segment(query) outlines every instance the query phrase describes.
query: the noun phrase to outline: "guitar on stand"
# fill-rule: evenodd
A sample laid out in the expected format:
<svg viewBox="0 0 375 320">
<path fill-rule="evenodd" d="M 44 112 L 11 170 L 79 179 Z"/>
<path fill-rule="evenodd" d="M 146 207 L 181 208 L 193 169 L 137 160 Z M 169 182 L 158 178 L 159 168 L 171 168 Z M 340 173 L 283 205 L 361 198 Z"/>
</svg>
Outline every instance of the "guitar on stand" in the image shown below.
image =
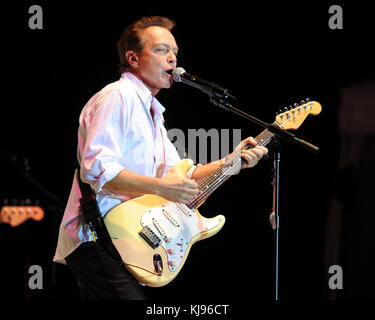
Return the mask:
<svg viewBox="0 0 375 320">
<path fill-rule="evenodd" d="M 26 205 L 24 202 L 26 201 L 19 201 L 21 205 L 5 205 L 1 207 L 0 216 L 0 223 L 8 224 L 13 227 L 17 227 L 29 219 L 34 219 L 32 220 L 38 221 L 42 220 L 44 216 L 44 210 L 40 206 L 36 205 Z M 6 203 L 8 201 L 3 201 Z"/>
<path fill-rule="evenodd" d="M 7 275 L 2 282 L 2 293 L 6 294 L 6 298 L 31 300 L 53 295 L 56 284 L 56 278 L 55 264 L 50 262 L 53 246 L 53 232 L 58 229 L 57 221 L 63 212 L 64 204 L 58 197 L 51 193 L 50 189 L 44 186 L 32 176 L 28 157 L 17 154 L 9 153 L 7 157 L 3 157 L 4 167 L 8 168 L 5 174 L 0 203 L 0 232 L 2 247 L 2 273 Z M 50 279 L 50 282 L 43 282 L 43 290 L 33 290 L 28 283 L 32 275 L 29 268 L 33 265 L 39 265 Z"/>
</svg>

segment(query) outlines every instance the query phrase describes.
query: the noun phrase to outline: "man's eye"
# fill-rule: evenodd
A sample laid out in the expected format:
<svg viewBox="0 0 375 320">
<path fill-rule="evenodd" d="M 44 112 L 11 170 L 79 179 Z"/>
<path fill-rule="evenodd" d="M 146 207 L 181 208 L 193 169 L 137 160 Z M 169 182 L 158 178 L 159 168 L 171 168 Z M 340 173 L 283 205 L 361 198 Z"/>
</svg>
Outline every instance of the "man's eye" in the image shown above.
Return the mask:
<svg viewBox="0 0 375 320">
<path fill-rule="evenodd" d="M 155 52 L 161 55 L 167 54 L 169 51 L 170 50 L 166 49 L 159 48 L 155 50 Z"/>
<path fill-rule="evenodd" d="M 156 46 L 153 51 L 158 54 L 163 55 L 167 54 L 170 50 L 170 48 L 164 45 L 158 45 L 160 46 Z"/>
</svg>

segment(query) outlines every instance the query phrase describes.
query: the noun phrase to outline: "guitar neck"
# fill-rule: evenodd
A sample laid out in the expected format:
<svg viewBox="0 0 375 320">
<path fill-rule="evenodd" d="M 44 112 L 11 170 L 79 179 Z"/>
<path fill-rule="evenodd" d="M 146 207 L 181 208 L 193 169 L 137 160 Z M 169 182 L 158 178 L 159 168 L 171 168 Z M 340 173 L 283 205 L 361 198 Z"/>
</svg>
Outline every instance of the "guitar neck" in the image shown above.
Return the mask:
<svg viewBox="0 0 375 320">
<path fill-rule="evenodd" d="M 241 156 L 240 152 L 234 154 L 230 162 L 222 165 L 211 174 L 200 182 L 199 185 L 200 194 L 186 206 L 190 207 L 195 207 L 204 201 L 220 186 L 232 176 L 238 173 L 241 168 Z M 266 146 L 271 140 L 274 134 L 267 129 L 262 132 L 255 138 L 257 145 L 262 146 Z M 242 148 L 247 150 L 253 147 L 252 145 L 248 144 Z M 276 122 L 273 124 L 277 124 Z"/>
<path fill-rule="evenodd" d="M 235 152 L 229 161 L 228 161 L 221 166 L 210 175 L 199 183 L 199 188 L 200 192 L 196 198 L 186 205 L 191 208 L 196 207 L 209 197 L 208 196 L 230 177 L 238 173 L 241 168 L 241 152 Z M 273 124 L 284 130 L 293 129 L 297 129 L 302 123 L 308 115 L 316 115 L 320 113 L 322 108 L 319 102 L 308 100 L 306 104 L 302 99 L 301 105 L 297 104 L 296 103 L 294 108 L 290 108 L 276 116 L 276 120 Z M 258 135 L 255 139 L 259 146 L 266 146 L 271 140 L 274 134 L 266 129 Z M 244 149 L 248 150 L 254 146 L 245 144 Z"/>
</svg>

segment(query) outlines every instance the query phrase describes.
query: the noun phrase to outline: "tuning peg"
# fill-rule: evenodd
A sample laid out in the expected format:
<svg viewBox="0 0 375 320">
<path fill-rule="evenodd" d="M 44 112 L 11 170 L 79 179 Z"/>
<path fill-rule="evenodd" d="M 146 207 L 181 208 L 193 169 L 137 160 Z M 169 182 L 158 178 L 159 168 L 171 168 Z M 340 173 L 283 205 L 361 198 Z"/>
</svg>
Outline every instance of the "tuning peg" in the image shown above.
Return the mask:
<svg viewBox="0 0 375 320">
<path fill-rule="evenodd" d="M 294 106 L 292 107 L 296 108 L 300 105 L 298 103 L 294 103 Z"/>
<path fill-rule="evenodd" d="M 306 102 L 310 102 L 311 101 L 310 98 L 306 98 Z"/>
<path fill-rule="evenodd" d="M 301 100 L 300 103 L 301 105 L 306 103 L 305 100 Z"/>
</svg>

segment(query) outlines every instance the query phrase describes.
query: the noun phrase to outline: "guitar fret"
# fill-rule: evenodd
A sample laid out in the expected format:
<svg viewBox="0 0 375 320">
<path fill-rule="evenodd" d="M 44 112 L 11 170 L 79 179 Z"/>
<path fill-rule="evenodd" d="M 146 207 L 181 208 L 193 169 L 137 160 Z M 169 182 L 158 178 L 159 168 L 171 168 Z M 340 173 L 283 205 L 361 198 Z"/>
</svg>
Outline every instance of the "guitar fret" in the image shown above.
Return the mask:
<svg viewBox="0 0 375 320">
<path fill-rule="evenodd" d="M 192 208 L 203 202 L 205 200 L 224 182 L 237 171 L 233 170 L 239 168 L 240 168 L 241 159 L 240 155 L 235 155 L 232 160 L 230 164 L 224 164 L 208 177 L 201 182 L 199 186 L 200 192 L 193 201 L 190 202 L 187 206 L 190 208 Z M 255 139 L 257 141 L 257 145 L 266 146 L 270 141 L 274 134 L 266 129 L 258 135 Z M 243 147 L 247 150 L 254 146 L 248 144 Z M 273 124 L 277 124 L 276 122 Z"/>
</svg>

